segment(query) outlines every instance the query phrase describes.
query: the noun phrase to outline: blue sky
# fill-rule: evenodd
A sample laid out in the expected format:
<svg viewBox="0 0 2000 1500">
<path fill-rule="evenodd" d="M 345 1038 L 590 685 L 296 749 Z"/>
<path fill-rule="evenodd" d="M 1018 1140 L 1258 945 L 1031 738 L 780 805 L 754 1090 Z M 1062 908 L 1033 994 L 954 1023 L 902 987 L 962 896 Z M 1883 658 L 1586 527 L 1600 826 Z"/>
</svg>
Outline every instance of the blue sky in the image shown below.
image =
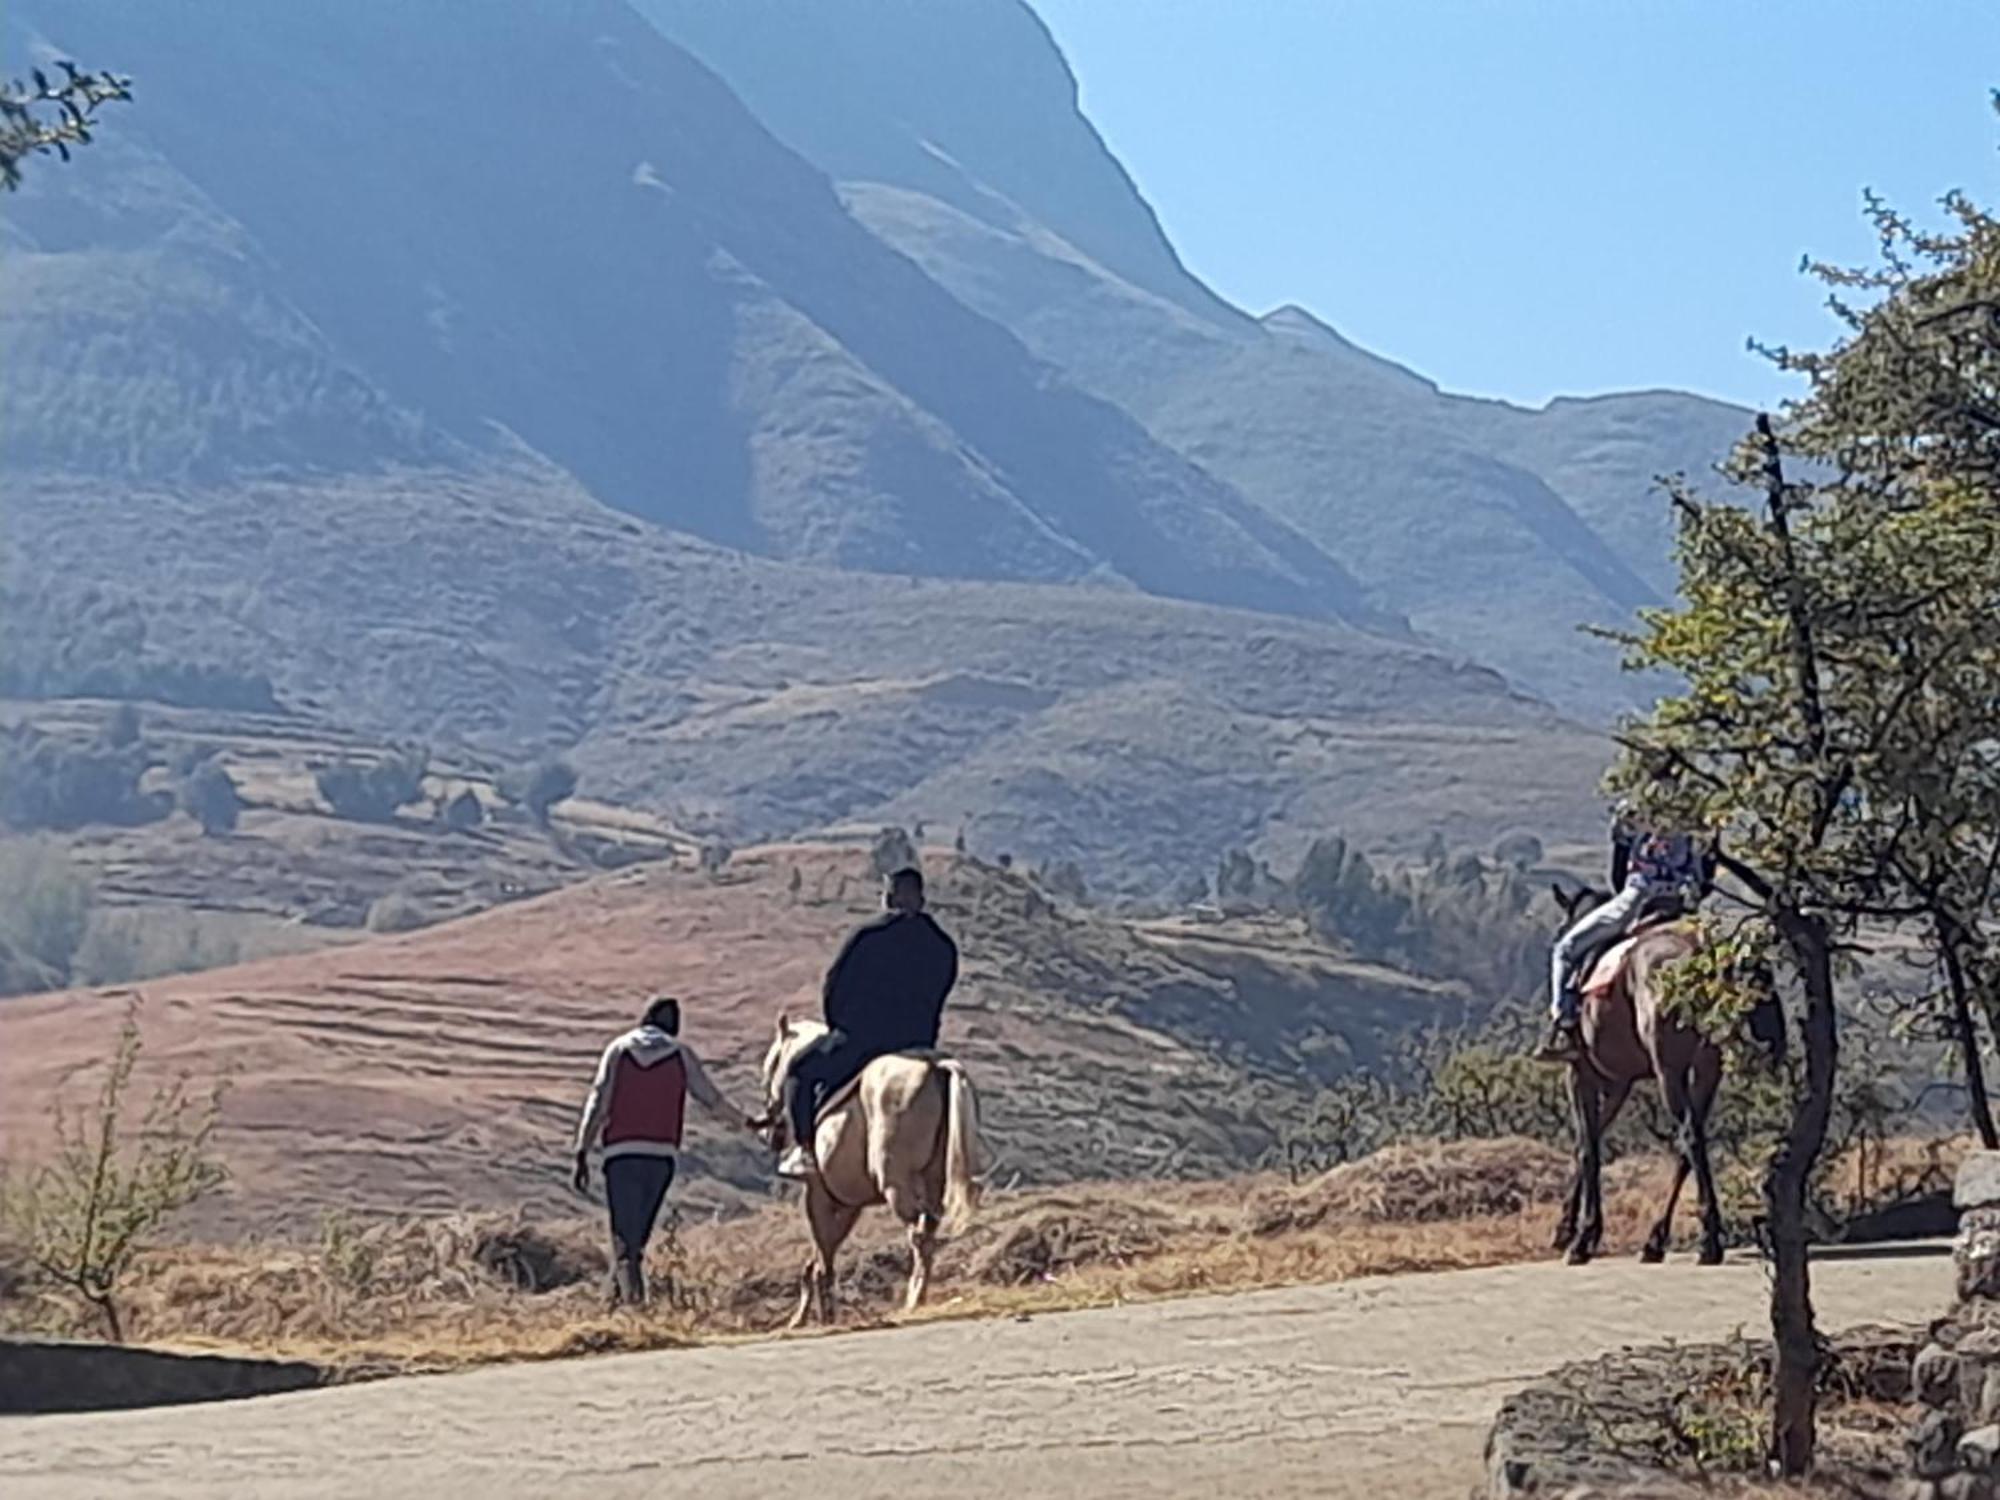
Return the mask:
<svg viewBox="0 0 2000 1500">
<path fill-rule="evenodd" d="M 1942 191 L 1959 185 L 1988 203 L 2000 198 L 2000 123 L 1988 101 L 2000 78 L 2000 3 L 1989 0 L 1132 0 L 1033 0 L 1080 76 L 1084 107 L 1149 198 L 1189 266 L 1226 296 L 1254 311 L 1298 301 L 1353 338 L 1457 390 L 1538 403 L 1555 394 L 1669 385 L 1750 403 L 1771 403 L 1794 388 L 1744 348 L 1745 337 L 1815 346 L 1832 336 L 1820 287 L 1797 274 L 1802 254 L 1857 262 L 1873 250 L 1859 207 L 1864 185 L 1927 217 Z"/>
</svg>

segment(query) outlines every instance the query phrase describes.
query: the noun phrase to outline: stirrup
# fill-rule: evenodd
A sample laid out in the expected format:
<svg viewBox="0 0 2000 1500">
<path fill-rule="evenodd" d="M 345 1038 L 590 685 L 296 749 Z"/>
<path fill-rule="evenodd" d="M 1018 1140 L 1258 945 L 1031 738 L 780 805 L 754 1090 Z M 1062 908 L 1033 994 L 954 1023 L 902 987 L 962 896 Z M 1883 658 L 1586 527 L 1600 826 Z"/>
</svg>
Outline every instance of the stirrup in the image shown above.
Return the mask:
<svg viewBox="0 0 2000 1500">
<path fill-rule="evenodd" d="M 802 1146 L 793 1145 L 780 1157 L 776 1170 L 780 1177 L 795 1180 L 808 1180 L 817 1174 L 817 1165 Z"/>
</svg>

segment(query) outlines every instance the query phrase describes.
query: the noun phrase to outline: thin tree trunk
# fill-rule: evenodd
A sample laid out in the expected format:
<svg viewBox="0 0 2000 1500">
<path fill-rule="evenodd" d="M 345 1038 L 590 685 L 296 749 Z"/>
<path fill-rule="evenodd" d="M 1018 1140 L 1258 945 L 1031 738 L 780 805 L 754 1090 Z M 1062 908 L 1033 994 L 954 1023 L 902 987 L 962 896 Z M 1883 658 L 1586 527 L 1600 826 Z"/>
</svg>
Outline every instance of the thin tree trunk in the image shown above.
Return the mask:
<svg viewBox="0 0 2000 1500">
<path fill-rule="evenodd" d="M 1824 919 L 1794 911 L 1781 911 L 1777 920 L 1801 978 L 1806 1001 L 1802 1024 L 1803 1084 L 1794 1101 L 1789 1131 L 1773 1157 L 1767 1173 L 1765 1191 L 1773 1264 L 1771 1307 L 1775 1354 L 1771 1455 L 1781 1475 L 1795 1477 L 1809 1472 L 1814 1458 L 1816 1387 L 1820 1350 L 1811 1302 L 1806 1213 L 1812 1174 L 1824 1142 L 1832 1106 L 1838 1042 L 1828 937 Z"/>
<path fill-rule="evenodd" d="M 1955 1034 L 1961 1056 L 1973 1119 L 1983 1146 L 1989 1150 L 2000 1149 L 2000 1134 L 1996 1129 L 1986 1085 L 1976 1025 L 1955 927 L 1949 920 L 1940 915 L 1934 919 L 1934 931 L 1948 980 Z"/>
</svg>

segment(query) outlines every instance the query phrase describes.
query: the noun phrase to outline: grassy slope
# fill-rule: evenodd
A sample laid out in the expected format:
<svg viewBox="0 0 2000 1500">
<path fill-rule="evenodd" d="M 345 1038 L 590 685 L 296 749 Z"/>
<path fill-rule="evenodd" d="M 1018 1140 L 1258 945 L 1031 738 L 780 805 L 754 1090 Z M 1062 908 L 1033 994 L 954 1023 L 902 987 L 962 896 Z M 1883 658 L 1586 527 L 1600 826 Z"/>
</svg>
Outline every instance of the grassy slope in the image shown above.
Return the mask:
<svg viewBox="0 0 2000 1500">
<path fill-rule="evenodd" d="M 781 845 L 743 854 L 719 881 L 686 868 L 646 865 L 427 930 L 146 984 L 146 1031 L 153 1064 L 230 1080 L 222 1144 L 235 1178 L 213 1210 L 219 1223 L 309 1231 L 319 1212 L 438 1212 L 471 1205 L 561 1207 L 568 1135 L 597 1050 L 653 992 L 686 997 L 689 1035 L 741 1103 L 754 1103 L 754 1070 L 781 1007 L 811 1008 L 822 969 L 844 930 L 869 913 L 873 886 L 858 851 Z M 1322 1069 L 1369 1064 L 1399 1032 L 1462 1013 L 1467 999 L 1453 990 L 1332 962 L 1326 952 L 1280 944 L 1219 960 L 1090 912 L 1054 910 L 1020 877 L 932 851 L 939 910 L 967 953 L 966 977 L 951 1009 L 946 1039 L 976 1070 L 1000 1181 L 1211 1174 L 1252 1165 L 1272 1150 L 1280 1123 L 1303 1108 L 1314 1085 L 1295 1060 L 1301 1041 L 1337 1034 L 1341 1047 L 1317 1052 Z M 119 992 L 28 997 L 0 1005 L 0 1126 L 15 1152 L 34 1152 L 51 1095 L 82 1088 L 126 997 Z M 764 1193 L 769 1164 L 746 1137 L 701 1126 L 689 1152 L 687 1203 L 737 1206 Z"/>
</svg>

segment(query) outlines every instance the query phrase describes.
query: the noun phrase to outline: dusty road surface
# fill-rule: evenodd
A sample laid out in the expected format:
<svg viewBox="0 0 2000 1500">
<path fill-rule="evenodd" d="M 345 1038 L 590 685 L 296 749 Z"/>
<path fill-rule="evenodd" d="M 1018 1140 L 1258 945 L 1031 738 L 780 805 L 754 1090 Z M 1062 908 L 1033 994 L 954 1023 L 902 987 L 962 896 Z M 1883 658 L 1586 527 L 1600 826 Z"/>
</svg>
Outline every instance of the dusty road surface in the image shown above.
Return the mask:
<svg viewBox="0 0 2000 1500">
<path fill-rule="evenodd" d="M 950 1322 L 827 1338 L 517 1366 L 205 1406 L 95 1415 L 0 1419 L 0 1492 L 14 1500 L 72 1497 L 512 1497 L 807 1496 L 822 1500 L 886 1496 L 1007 1497 L 1461 1497 L 1478 1474 L 1484 1425 L 1509 1389 L 1558 1363 L 1633 1342 L 1721 1337 L 1764 1316 L 1765 1276 L 1758 1265 L 1644 1267 L 1621 1259 L 1578 1270 L 1547 1264 L 1395 1278 L 997 1322 Z M 1948 1302 L 1951 1261 L 1937 1253 L 1820 1262 L 1814 1292 L 1824 1326 L 1926 1319 Z"/>
</svg>

